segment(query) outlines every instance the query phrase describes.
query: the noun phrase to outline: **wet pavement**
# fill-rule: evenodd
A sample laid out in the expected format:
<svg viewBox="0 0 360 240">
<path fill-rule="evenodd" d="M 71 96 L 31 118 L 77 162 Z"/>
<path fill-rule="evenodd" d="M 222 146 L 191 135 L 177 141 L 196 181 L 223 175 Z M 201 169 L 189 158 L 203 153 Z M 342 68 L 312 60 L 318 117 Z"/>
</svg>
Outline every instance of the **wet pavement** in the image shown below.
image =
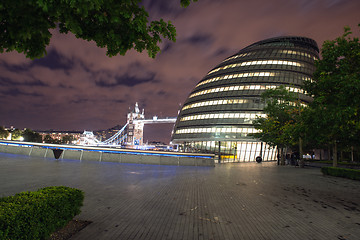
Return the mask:
<svg viewBox="0 0 360 240">
<path fill-rule="evenodd" d="M 0 196 L 7 196 L 23 191 L 32 191 L 42 187 L 63 185 L 80 189 L 86 193 L 82 212 L 77 218 L 93 222 L 70 239 L 74 240 L 105 239 L 277 239 L 360 239 L 360 181 L 331 177 L 322 175 L 319 168 L 301 168 L 290 166 L 277 166 L 275 162 L 261 163 L 236 163 L 218 164 L 214 167 L 193 167 L 126 164 L 103 162 L 47 159 L 0 153 Z"/>
</svg>

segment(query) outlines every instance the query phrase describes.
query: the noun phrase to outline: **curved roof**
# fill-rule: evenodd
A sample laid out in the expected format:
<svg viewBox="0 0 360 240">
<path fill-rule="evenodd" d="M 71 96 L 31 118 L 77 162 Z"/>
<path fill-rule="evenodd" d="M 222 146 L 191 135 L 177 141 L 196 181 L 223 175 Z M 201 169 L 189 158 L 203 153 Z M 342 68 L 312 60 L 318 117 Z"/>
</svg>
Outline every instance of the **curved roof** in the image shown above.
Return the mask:
<svg viewBox="0 0 360 240">
<path fill-rule="evenodd" d="M 225 59 L 214 68 L 210 70 L 204 78 L 200 80 L 188 97 L 179 113 L 172 137 L 172 142 L 199 141 L 214 141 L 255 140 L 247 135 L 255 131 L 252 125 L 252 120 L 259 116 L 263 116 L 264 104 L 261 99 L 261 94 L 268 89 L 284 86 L 290 91 L 298 93 L 300 100 L 307 102 L 312 99 L 304 94 L 301 86 L 305 80 L 310 80 L 315 69 L 314 60 L 318 59 L 319 53 L 318 46 L 314 40 L 304 37 L 287 36 L 267 39 L 257 42 L 246 47 L 235 54 Z"/>
<path fill-rule="evenodd" d="M 274 43 L 272 44 L 281 43 L 285 43 L 287 42 L 295 45 L 297 44 L 301 46 L 313 48 L 315 51 L 319 53 L 319 49 L 317 43 L 312 39 L 306 37 L 296 36 L 282 36 L 280 37 L 276 37 L 263 40 L 257 42 L 252 44 L 242 50 L 245 50 L 251 48 L 254 46 L 260 46 L 265 44 L 269 44 Z"/>
</svg>

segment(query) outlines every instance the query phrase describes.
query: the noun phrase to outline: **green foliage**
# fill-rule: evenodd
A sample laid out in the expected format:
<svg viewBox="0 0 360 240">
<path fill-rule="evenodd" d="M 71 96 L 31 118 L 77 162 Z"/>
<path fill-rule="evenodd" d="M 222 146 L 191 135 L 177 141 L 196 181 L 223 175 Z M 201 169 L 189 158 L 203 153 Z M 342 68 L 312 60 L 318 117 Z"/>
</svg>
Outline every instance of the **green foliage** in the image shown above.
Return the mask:
<svg viewBox="0 0 360 240">
<path fill-rule="evenodd" d="M 43 140 L 45 143 L 53 143 L 53 139 L 54 140 L 48 133 L 47 136 L 46 134 Z"/>
<path fill-rule="evenodd" d="M 360 131 L 360 43 L 358 37 L 350 38 L 351 32 L 349 27 L 345 27 L 345 32 L 342 36 L 330 41 L 325 41 L 322 47 L 322 59 L 315 62 L 316 70 L 314 73 L 313 81 L 305 81 L 304 89 L 315 99 L 304 112 L 303 121 L 305 126 L 303 130 L 315 147 L 323 147 L 327 145 L 344 148 L 351 146 L 360 146 L 360 141 L 359 137 Z M 336 161 L 336 155 L 333 160 Z"/>
<path fill-rule="evenodd" d="M 65 144 L 70 144 L 76 139 L 71 135 L 66 135 L 62 137 L 62 141 L 61 142 Z"/>
<path fill-rule="evenodd" d="M 262 118 L 257 118 L 253 123 L 255 129 L 260 130 L 258 133 L 252 134 L 255 137 L 265 142 L 271 146 L 277 146 L 278 148 L 287 147 L 293 146 L 297 144 L 298 138 L 298 132 L 295 126 L 298 121 L 299 112 L 301 108 L 296 102 L 296 98 L 295 94 L 289 92 L 282 86 L 275 89 L 270 89 L 264 92 L 262 96 L 266 104 L 264 111 L 266 113 L 266 117 Z"/>
<path fill-rule="evenodd" d="M 340 165 L 344 165 L 351 168 L 351 167 L 355 166 L 356 167 L 360 167 L 360 163 L 358 162 L 351 162 L 341 161 L 337 163 Z M 305 161 L 309 162 L 320 163 L 331 164 L 334 163 L 330 160 L 320 160 L 312 159 L 308 159 Z"/>
<path fill-rule="evenodd" d="M 11 135 L 12 133 L 11 137 L 11 140 L 20 140 L 21 137 L 23 133 L 20 129 L 13 129 L 15 130 L 11 130 Z"/>
<path fill-rule="evenodd" d="M 109 0 L 50 0 L 24 1 L 2 0 L 0 3 L 0 53 L 5 52 L 16 51 L 24 54 L 31 59 L 43 57 L 46 52 L 46 46 L 49 45 L 52 35 L 49 30 L 57 28 L 62 33 L 72 32 L 76 37 L 89 41 L 94 41 L 100 48 L 107 48 L 107 56 L 114 56 L 118 54 L 124 55 L 128 50 L 133 49 L 139 52 L 147 50 L 149 56 L 154 58 L 156 54 L 161 50 L 158 45 L 164 37 L 175 42 L 176 40 L 176 30 L 170 21 L 166 22 L 162 19 L 155 21 L 148 22 L 149 14 L 140 4 L 141 0 L 129 0 L 125 1 Z M 181 5 L 185 7 L 190 4 L 191 0 L 181 0 Z"/>
<path fill-rule="evenodd" d="M 71 135 L 67 135 L 63 136 L 61 140 L 56 139 L 52 138 L 52 136 L 48 134 L 46 135 L 45 136 L 43 140 L 45 143 L 56 144 L 71 144 L 74 140 L 75 138 Z"/>
<path fill-rule="evenodd" d="M 181 0 L 181 5 L 182 7 L 186 7 L 192 2 L 190 1 L 195 2 L 196 2 L 199 0 Z"/>
<path fill-rule="evenodd" d="M 41 143 L 42 141 L 42 137 L 39 133 L 35 132 L 30 129 L 25 129 L 23 132 L 24 141 L 29 142 L 37 142 Z"/>
<path fill-rule="evenodd" d="M 24 192 L 8 197 L 0 198 L 0 239 L 48 239 L 51 233 L 65 226 L 75 216 L 80 213 L 80 209 L 83 203 L 84 193 L 80 190 L 62 186 L 57 187 L 47 187 L 34 192 Z"/>
<path fill-rule="evenodd" d="M 6 130 L 5 130 L 3 126 L 0 126 L 0 139 L 5 139 L 9 136 L 9 132 Z"/>
<path fill-rule="evenodd" d="M 360 170 L 354 169 L 341 168 L 333 167 L 322 167 L 321 170 L 323 174 L 328 175 L 339 177 L 341 177 L 356 180 L 360 180 Z"/>
<path fill-rule="evenodd" d="M 254 121 L 254 127 L 261 131 L 253 135 L 273 146 L 280 148 L 287 147 L 292 147 L 298 144 L 298 139 L 302 139 L 309 148 L 323 148 L 333 144 L 334 160 L 334 166 L 337 161 L 336 155 L 338 146 L 342 149 L 347 149 L 360 146 L 360 44 L 358 37 L 351 38 L 350 28 L 346 27 L 344 35 L 332 41 L 325 41 L 322 48 L 322 59 L 315 62 L 316 70 L 312 81 L 305 81 L 304 86 L 305 91 L 315 100 L 305 108 L 292 104 L 296 98 L 284 89 L 267 90 L 263 96 L 267 104 L 264 110 L 267 115 L 267 118 L 260 118 Z"/>
</svg>

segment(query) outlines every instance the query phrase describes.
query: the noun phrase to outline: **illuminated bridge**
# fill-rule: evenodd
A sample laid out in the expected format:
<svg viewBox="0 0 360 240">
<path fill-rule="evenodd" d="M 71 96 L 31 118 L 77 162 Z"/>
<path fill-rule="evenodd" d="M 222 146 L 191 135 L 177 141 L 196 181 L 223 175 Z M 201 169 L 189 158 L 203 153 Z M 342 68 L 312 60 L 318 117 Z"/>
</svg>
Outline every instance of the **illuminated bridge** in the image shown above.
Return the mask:
<svg viewBox="0 0 360 240">
<path fill-rule="evenodd" d="M 125 125 L 115 134 L 108 139 L 102 142 L 96 139 L 93 133 L 89 131 L 85 131 L 78 142 L 79 145 L 100 146 L 119 146 L 123 145 L 133 147 L 139 145 L 143 145 L 144 124 L 171 123 L 176 123 L 176 117 L 163 118 L 159 118 L 155 116 L 151 119 L 145 119 L 144 108 L 141 113 L 137 103 L 136 102 L 134 110 L 127 114 L 127 121 Z"/>
</svg>

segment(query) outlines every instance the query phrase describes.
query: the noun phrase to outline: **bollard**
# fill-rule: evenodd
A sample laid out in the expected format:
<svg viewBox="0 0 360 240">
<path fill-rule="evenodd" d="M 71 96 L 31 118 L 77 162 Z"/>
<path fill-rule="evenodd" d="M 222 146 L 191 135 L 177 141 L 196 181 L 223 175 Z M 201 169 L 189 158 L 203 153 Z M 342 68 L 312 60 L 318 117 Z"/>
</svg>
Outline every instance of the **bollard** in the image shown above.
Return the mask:
<svg viewBox="0 0 360 240">
<path fill-rule="evenodd" d="M 256 161 L 257 163 L 261 163 L 262 162 L 262 158 L 263 157 L 260 156 L 256 157 Z"/>
</svg>

